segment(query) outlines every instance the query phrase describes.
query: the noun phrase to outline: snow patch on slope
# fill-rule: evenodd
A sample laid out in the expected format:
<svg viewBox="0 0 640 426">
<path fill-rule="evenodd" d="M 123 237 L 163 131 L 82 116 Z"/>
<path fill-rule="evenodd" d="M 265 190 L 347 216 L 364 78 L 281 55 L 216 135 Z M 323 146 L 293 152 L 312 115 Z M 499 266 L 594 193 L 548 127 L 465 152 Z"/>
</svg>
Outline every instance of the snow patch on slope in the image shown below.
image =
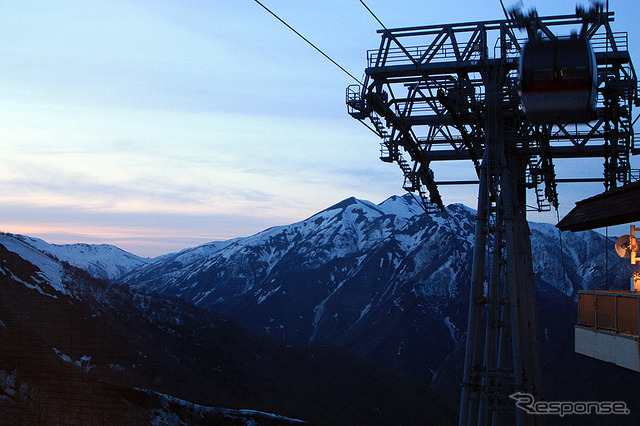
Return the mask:
<svg viewBox="0 0 640 426">
<path fill-rule="evenodd" d="M 68 290 L 63 283 L 64 270 L 61 264 L 45 254 L 37 250 L 31 246 L 15 238 L 8 235 L 0 235 L 0 242 L 7 250 L 16 254 L 26 261 L 34 265 L 40 270 L 39 277 L 33 277 L 37 281 L 50 284 L 56 290 L 64 294 L 70 294 Z"/>
<path fill-rule="evenodd" d="M 109 280 L 113 280 L 118 278 L 126 273 L 144 265 L 151 263 L 153 259 L 142 258 L 127 252 L 115 246 L 106 244 L 96 245 L 91 245 L 82 243 L 72 244 L 50 244 L 43 240 L 31 237 L 19 235 L 14 235 L 13 237 L 43 253 L 49 254 L 62 261 L 64 261 L 77 268 L 83 269 L 96 277 Z"/>
</svg>

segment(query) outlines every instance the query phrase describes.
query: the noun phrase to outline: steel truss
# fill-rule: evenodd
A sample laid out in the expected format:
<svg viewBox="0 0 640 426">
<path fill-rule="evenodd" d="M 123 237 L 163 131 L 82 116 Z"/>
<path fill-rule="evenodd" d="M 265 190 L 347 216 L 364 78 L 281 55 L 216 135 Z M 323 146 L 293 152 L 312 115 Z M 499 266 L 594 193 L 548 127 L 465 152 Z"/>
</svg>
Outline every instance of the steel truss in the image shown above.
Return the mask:
<svg viewBox="0 0 640 426">
<path fill-rule="evenodd" d="M 558 203 L 554 159 L 593 157 L 604 158 L 604 176 L 593 178 L 603 182 L 607 190 L 632 181 L 629 156 L 638 152 L 634 142 L 632 107 L 638 103 L 637 79 L 628 51 L 627 34 L 611 31 L 613 13 L 595 9 L 570 15 L 546 17 L 514 15 L 513 19 L 381 30 L 380 48 L 368 52 L 365 85 L 348 86 L 346 101 L 349 114 L 364 123 L 381 138 L 381 160 L 399 164 L 405 178 L 404 188 L 419 194 L 427 212 L 445 210 L 430 163 L 440 161 L 471 160 L 478 178 L 478 202 L 465 360 L 460 411 L 460 424 L 507 424 L 515 417 L 518 424 L 539 420 L 540 416 L 525 416 L 508 396 L 523 391 L 539 399 L 541 390 L 537 324 L 530 239 L 526 216 L 526 191 L 532 188 L 536 195 L 536 210 L 547 210 Z M 587 124 L 531 125 L 524 116 L 518 91 L 518 57 L 526 38 L 516 38 L 518 27 L 527 29 L 529 37 L 540 31 L 550 37 L 555 37 L 553 29 L 574 28 L 589 39 L 595 51 L 598 70 L 598 94 L 597 119 Z"/>
</svg>

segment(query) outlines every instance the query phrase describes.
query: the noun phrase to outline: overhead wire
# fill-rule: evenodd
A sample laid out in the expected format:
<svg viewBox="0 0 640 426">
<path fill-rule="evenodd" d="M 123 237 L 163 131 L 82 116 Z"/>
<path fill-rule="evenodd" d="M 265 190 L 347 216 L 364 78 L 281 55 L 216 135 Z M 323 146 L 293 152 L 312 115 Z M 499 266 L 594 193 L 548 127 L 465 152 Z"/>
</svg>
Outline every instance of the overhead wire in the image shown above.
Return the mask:
<svg viewBox="0 0 640 426">
<path fill-rule="evenodd" d="M 609 290 L 609 264 L 608 249 L 607 245 L 609 242 L 609 228 L 607 225 L 605 228 L 605 247 L 603 251 L 604 251 L 605 259 L 605 290 Z"/>
<path fill-rule="evenodd" d="M 382 22 L 371 9 L 367 6 L 363 0 L 359 0 L 360 2 L 365 8 L 373 17 L 383 28 L 386 31 L 388 31 L 387 27 L 382 23 Z"/>
<path fill-rule="evenodd" d="M 567 282 L 565 262 L 563 241 L 562 234 L 562 230 L 559 229 L 559 238 L 560 252 L 562 271 L 563 281 L 563 285 L 565 297 L 565 301 L 566 319 L 568 326 L 571 327 L 572 322 L 570 317 L 569 306 L 569 295 L 567 289 Z M 558 208 L 556 206 L 556 214 L 557 222 L 556 226 L 560 221 Z"/>
<path fill-rule="evenodd" d="M 359 79 L 354 76 L 337 62 L 308 39 L 295 29 L 266 6 L 258 0 L 254 0 L 255 2 L 289 29 L 332 63 L 342 71 L 362 86 L 363 84 Z"/>
</svg>

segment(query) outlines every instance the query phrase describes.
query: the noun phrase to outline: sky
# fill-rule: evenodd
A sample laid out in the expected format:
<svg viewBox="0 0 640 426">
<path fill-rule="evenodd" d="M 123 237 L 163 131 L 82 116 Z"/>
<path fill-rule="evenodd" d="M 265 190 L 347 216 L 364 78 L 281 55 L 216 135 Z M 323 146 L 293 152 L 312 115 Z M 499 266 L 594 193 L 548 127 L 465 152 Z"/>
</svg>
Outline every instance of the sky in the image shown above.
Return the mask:
<svg viewBox="0 0 640 426">
<path fill-rule="evenodd" d="M 396 165 L 379 161 L 379 138 L 346 113 L 345 87 L 355 82 L 252 0 L 190 1 L 131 0 L 0 1 L 0 151 L 3 161 L 0 170 L 0 231 L 30 235 L 54 243 L 107 243 L 148 258 L 213 241 L 248 236 L 272 226 L 294 223 L 350 196 L 378 203 L 395 194 L 403 194 L 401 172 Z M 367 50 L 379 47 L 379 25 L 358 0 L 321 1 L 263 0 L 263 3 L 357 78 L 363 77 Z M 499 19 L 504 17 L 499 1 L 369 0 L 365 2 L 388 28 Z M 628 31 L 633 61 L 640 65 L 640 40 L 636 0 L 610 0 L 609 6 L 616 14 L 613 30 Z M 560 185 L 560 218 L 571 209 L 576 201 L 603 191 L 602 184 L 581 185 Z M 571 14 L 577 3 L 563 0 L 531 2 L 506 0 L 505 6 L 535 7 L 540 15 Z M 475 208 L 477 201 L 476 186 L 440 188 L 445 204 L 462 203 Z M 530 216 L 534 220 L 556 223 L 556 213 Z M 574 174 L 576 164 L 557 167 Z"/>
</svg>

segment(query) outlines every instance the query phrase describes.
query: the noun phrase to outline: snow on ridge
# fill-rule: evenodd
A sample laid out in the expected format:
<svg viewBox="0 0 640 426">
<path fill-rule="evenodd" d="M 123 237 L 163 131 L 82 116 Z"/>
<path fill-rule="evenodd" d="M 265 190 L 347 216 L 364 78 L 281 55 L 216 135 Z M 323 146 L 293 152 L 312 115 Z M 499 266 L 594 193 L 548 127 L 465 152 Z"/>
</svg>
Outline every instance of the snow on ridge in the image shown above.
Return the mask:
<svg viewBox="0 0 640 426">
<path fill-rule="evenodd" d="M 451 320 L 452 319 L 448 316 L 443 319 L 445 325 L 449 331 L 451 337 L 454 342 L 458 342 L 460 333 L 460 331 Z"/>
<path fill-rule="evenodd" d="M 87 271 L 93 275 L 101 278 L 110 279 L 115 279 L 127 272 L 137 268 L 143 265 L 151 263 L 154 259 L 143 258 L 132 254 L 112 245 L 105 244 L 93 245 L 84 243 L 66 244 L 52 244 L 40 239 L 21 235 L 16 235 L 12 237 L 26 244 L 43 253 L 51 255 L 60 260 L 67 262 L 73 266 Z"/>
<path fill-rule="evenodd" d="M 529 226 L 531 231 L 537 231 L 541 233 L 550 237 L 554 237 L 558 238 L 560 231 L 556 226 L 548 223 L 534 222 L 529 221 Z"/>
<path fill-rule="evenodd" d="M 385 214 L 395 215 L 399 218 L 405 219 L 409 219 L 414 216 L 421 215 L 425 213 L 423 209 L 410 193 L 402 196 L 393 195 L 378 205 L 379 208 L 385 212 Z"/>
<path fill-rule="evenodd" d="M 92 356 L 83 355 L 79 360 L 74 360 L 68 355 L 63 353 L 55 347 L 52 347 L 53 352 L 63 361 L 67 363 L 71 364 L 87 372 L 96 366 L 91 363 Z"/>
<path fill-rule="evenodd" d="M 16 254 L 26 261 L 37 267 L 41 272 L 40 277 L 32 277 L 45 281 L 55 289 L 64 294 L 69 294 L 68 290 L 63 283 L 64 271 L 63 267 L 60 263 L 26 243 L 8 235 L 0 235 L 0 242 L 7 250 Z"/>
<path fill-rule="evenodd" d="M 258 424 L 250 417 L 256 417 L 268 419 L 276 423 L 306 423 L 305 421 L 273 413 L 249 409 L 233 409 L 200 405 L 168 394 L 164 394 L 153 390 L 134 387 L 133 389 L 148 395 L 154 395 L 161 400 L 162 407 L 152 411 L 156 417 L 151 423 L 154 424 L 179 423 L 181 419 L 170 415 L 169 405 L 176 405 L 200 414 L 203 418 L 205 413 L 214 414 L 222 414 L 226 419 L 237 420 L 245 420 L 246 424 Z"/>
<path fill-rule="evenodd" d="M 258 305 L 262 303 L 274 294 L 278 292 L 281 288 L 281 286 L 277 286 L 276 288 L 266 292 L 265 294 L 260 294 L 260 296 L 258 298 L 257 303 Z"/>
<path fill-rule="evenodd" d="M 167 256 L 140 270 L 138 276 L 161 276 L 162 286 L 166 287 L 170 285 L 169 281 L 183 280 L 191 282 L 204 271 L 227 262 L 255 261 L 256 269 L 253 273 L 268 275 L 277 264 L 288 254 L 295 250 L 294 256 L 305 256 L 305 267 L 315 267 L 337 258 L 361 254 L 404 227 L 407 221 L 425 213 L 417 202 L 410 194 L 402 196 L 392 196 L 379 205 L 352 197 L 346 199 L 302 221 L 287 225 L 271 227 L 248 237 L 240 238 L 226 242 L 217 249 L 217 244 L 212 243 L 195 249 L 187 249 L 175 255 Z M 413 247 L 417 241 L 411 241 L 408 245 Z"/>
<path fill-rule="evenodd" d="M 379 208 L 381 207 L 367 200 L 362 200 L 352 196 L 321 211 L 302 221 L 305 222 L 321 218 L 328 218 L 334 216 L 338 213 L 345 211 L 346 212 L 351 212 L 355 208 L 360 208 L 365 207 L 370 211 L 372 211 L 379 215 L 386 214 Z"/>
<path fill-rule="evenodd" d="M 452 203 L 447 206 L 447 210 L 452 210 L 456 208 L 461 209 L 467 211 L 472 214 L 476 214 L 477 210 L 464 204 L 460 203 Z"/>
<path fill-rule="evenodd" d="M 397 218 L 407 220 L 418 215 L 424 214 L 424 211 L 415 199 L 409 194 L 401 196 L 394 195 L 377 205 L 369 201 L 350 197 L 315 214 L 304 220 L 288 225 L 275 226 L 264 230 L 248 237 L 234 239 L 223 243 L 218 250 L 212 250 L 208 255 L 216 254 L 219 258 L 226 259 L 241 248 L 262 246 L 269 238 L 277 239 L 289 246 L 280 248 L 279 256 L 267 256 L 263 253 L 260 259 L 271 265 L 290 249 L 296 235 L 304 235 L 311 238 L 317 246 L 321 246 L 336 242 L 336 240 L 326 241 L 313 240 L 314 231 L 321 231 L 323 235 L 330 236 L 334 233 L 323 232 L 329 228 L 346 224 L 354 234 L 358 251 L 365 244 L 362 226 L 368 224 L 368 220 L 361 221 L 363 217 L 369 219 L 389 215 L 396 216 Z M 200 260 L 204 257 L 204 250 L 187 249 L 182 252 L 185 257 L 181 259 L 173 258 L 184 265 Z M 340 244 L 332 248 L 334 257 L 353 252 Z M 186 261 L 186 256 L 191 256 L 190 261 Z M 402 225 L 396 223 L 396 227 Z"/>
<path fill-rule="evenodd" d="M 356 199 L 358 203 L 364 205 L 378 213 L 385 213 L 380 209 L 379 205 L 377 205 L 367 200 L 364 200 Z"/>
<path fill-rule="evenodd" d="M 326 241 L 314 239 L 314 236 L 319 230 L 324 237 L 330 237 L 335 233 L 326 231 L 327 229 L 339 226 L 346 225 L 354 232 L 357 239 L 357 245 L 362 244 L 362 237 L 359 223 L 362 217 L 381 216 L 387 214 L 378 207 L 369 201 L 358 200 L 353 196 L 302 221 L 287 225 L 272 227 L 248 237 L 239 239 L 221 249 L 217 254 L 226 259 L 240 248 L 262 246 L 268 239 L 273 239 L 282 244 L 278 254 L 272 253 L 262 254 L 260 260 L 267 262 L 271 266 L 291 248 L 296 236 L 301 235 L 309 237 L 317 247 L 333 243 L 340 240 L 331 239 Z M 340 249 L 347 249 L 338 244 L 334 248 L 334 255 L 340 255 Z M 367 223 L 366 219 L 361 223 Z"/>
<path fill-rule="evenodd" d="M 222 241 L 214 241 L 192 248 L 188 248 L 180 251 L 180 252 L 170 255 L 163 256 L 161 260 L 165 260 L 169 258 L 186 266 L 196 261 L 210 256 L 222 250 L 241 239 L 238 238 Z"/>
</svg>

